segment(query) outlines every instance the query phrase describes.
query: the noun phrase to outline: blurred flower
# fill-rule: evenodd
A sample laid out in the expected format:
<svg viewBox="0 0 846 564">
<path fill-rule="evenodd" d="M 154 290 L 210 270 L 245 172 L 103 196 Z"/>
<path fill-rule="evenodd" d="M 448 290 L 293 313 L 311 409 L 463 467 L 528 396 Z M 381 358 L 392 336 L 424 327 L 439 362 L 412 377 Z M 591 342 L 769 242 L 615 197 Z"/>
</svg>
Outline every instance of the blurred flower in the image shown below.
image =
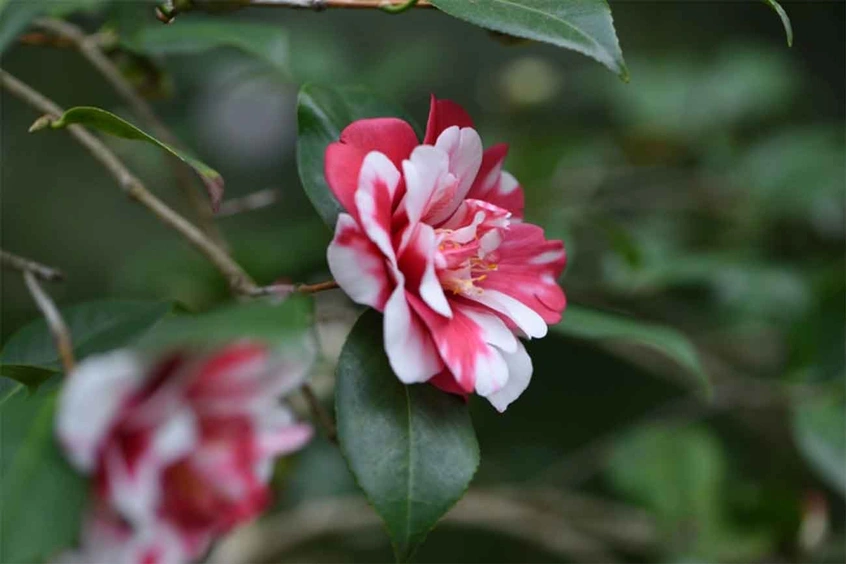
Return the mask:
<svg viewBox="0 0 846 564">
<path fill-rule="evenodd" d="M 566 298 L 556 281 L 567 260 L 562 242 L 545 240 L 542 228 L 521 221 L 524 204 L 522 188 L 514 177 L 501 169 L 508 147 L 499 144 L 483 152 L 481 141 L 465 111 L 457 103 L 433 98 L 424 143 L 420 145 L 410 125 L 396 118 L 365 119 L 352 123 L 327 150 L 325 168 L 327 182 L 347 212 L 339 215 L 334 239 L 328 250 L 328 263 L 337 282 L 353 300 L 384 312 L 384 345 L 393 370 L 404 383 L 429 381 L 445 390 L 463 395 L 474 391 L 487 398 L 501 412 L 527 388 L 533 365 L 517 336 L 544 337 L 548 325 L 559 322 Z"/>
<path fill-rule="evenodd" d="M 80 470 L 94 475 L 95 512 L 88 520 L 83 543 L 84 556 L 97 561 L 122 562 L 178 562 L 200 557 L 215 537 L 256 516 L 270 501 L 269 481 L 274 457 L 302 448 L 312 435 L 310 426 L 296 423 L 290 411 L 278 402 L 280 397 L 300 384 L 312 360 L 299 349 L 296 356 L 274 355 L 261 345 L 237 342 L 210 352 L 178 350 L 156 358 L 147 358 L 125 349 L 86 360 L 70 375 L 61 395 L 56 419 L 58 436 L 72 463 Z"/>
</svg>

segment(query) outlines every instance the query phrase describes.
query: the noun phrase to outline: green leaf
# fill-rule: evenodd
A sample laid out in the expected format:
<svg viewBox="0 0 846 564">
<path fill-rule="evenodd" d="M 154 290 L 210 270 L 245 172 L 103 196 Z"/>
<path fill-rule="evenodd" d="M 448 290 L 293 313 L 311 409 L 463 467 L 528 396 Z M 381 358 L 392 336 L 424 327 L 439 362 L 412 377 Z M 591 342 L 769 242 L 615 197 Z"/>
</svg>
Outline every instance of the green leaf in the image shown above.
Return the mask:
<svg viewBox="0 0 846 564">
<path fill-rule="evenodd" d="M 54 439 L 53 430 L 53 417 L 56 397 L 54 393 L 29 396 L 18 393 L 0 405 L 0 471 L 3 477 L 0 493 L 0 526 L 2 533 L 0 540 L 0 562 L 37 562 L 50 561 L 58 552 L 71 546 L 77 536 L 87 491 L 85 480 L 73 471 L 64 459 Z"/>
<path fill-rule="evenodd" d="M 381 315 L 371 309 L 363 314 L 352 330 L 340 356 L 337 372 L 336 407 L 340 446 L 353 474 L 369 501 L 386 525 L 398 561 L 407 561 L 437 522 L 465 493 L 479 463 L 479 450 L 467 406 L 461 399 L 424 384 L 405 386 L 395 376 L 384 353 Z"/>
<path fill-rule="evenodd" d="M 290 343 L 292 338 L 302 335 L 312 324 L 313 317 L 312 298 L 304 295 L 292 295 L 279 304 L 269 300 L 257 300 L 225 306 L 200 315 L 175 316 L 166 320 L 142 339 L 140 345 L 146 347 L 162 347 L 174 344 L 187 345 L 209 345 L 239 339 L 260 340 L 272 346 L 284 346 Z"/>
<path fill-rule="evenodd" d="M 785 31 L 787 43 L 789 47 L 792 47 L 793 41 L 793 31 L 791 22 L 786 12 L 778 2 L 774 0 L 761 0 L 775 11 L 781 20 Z"/>
<path fill-rule="evenodd" d="M 59 373 L 59 369 L 47 368 L 38 366 L 0 363 L 0 376 L 8 378 L 20 383 L 27 387 L 32 392 L 36 391 L 40 385 L 53 376 Z"/>
<path fill-rule="evenodd" d="M 167 315 L 172 310 L 172 304 L 165 302 L 125 301 L 117 300 L 103 300 L 80 304 L 61 309 L 62 315 L 70 331 L 76 358 L 81 359 L 88 355 L 124 346 L 137 338 Z M 52 337 L 44 320 L 39 318 L 19 330 L 10 337 L 0 352 L 0 363 L 7 365 L 25 365 L 42 368 L 60 370 L 60 361 Z"/>
<path fill-rule="evenodd" d="M 364 88 L 358 87 L 332 88 L 307 84 L 301 89 L 298 99 L 297 119 L 298 123 L 297 162 L 301 181 L 307 195 L 320 215 L 330 228 L 334 229 L 338 215 L 343 209 L 327 185 L 324 174 L 325 151 L 329 144 L 339 139 L 342 130 L 353 121 L 375 117 L 399 117 L 411 122 L 402 109 L 382 100 Z"/>
<path fill-rule="evenodd" d="M 840 393 L 817 400 L 811 400 L 797 404 L 793 412 L 793 426 L 794 436 L 800 450 L 821 478 L 843 495 L 846 495 L 846 428 L 843 423 L 846 419 L 846 403 Z"/>
<path fill-rule="evenodd" d="M 645 322 L 615 314 L 569 305 L 566 309 L 561 323 L 552 327 L 552 330 L 562 334 L 581 338 L 631 342 L 655 349 L 675 361 L 696 378 L 699 386 L 710 394 L 710 381 L 701 364 L 695 347 L 683 334 L 674 329 Z"/>
<path fill-rule="evenodd" d="M 81 106 L 69 109 L 59 118 L 50 123 L 50 127 L 54 129 L 60 129 L 72 124 L 79 124 L 97 129 L 109 134 L 126 139 L 145 141 L 163 149 L 181 160 L 197 172 L 205 186 L 213 209 L 217 209 L 224 193 L 224 180 L 219 173 L 202 162 L 186 153 L 160 141 L 119 117 L 107 111 L 94 107 Z"/>
<path fill-rule="evenodd" d="M 219 48 L 233 48 L 264 61 L 288 78 L 290 73 L 290 52 L 288 36 L 285 30 L 277 25 L 236 21 L 224 19 L 195 19 L 180 19 L 178 27 L 159 24 L 144 26 L 121 38 L 121 43 L 130 50 L 149 55 L 196 54 Z"/>
<path fill-rule="evenodd" d="M 627 433 L 616 441 L 608 467 L 608 476 L 613 488 L 644 505 L 655 515 L 660 532 L 661 549 L 670 553 L 662 559 L 669 561 L 704 562 L 721 562 L 730 560 L 753 561 L 760 560 L 773 549 L 774 540 L 771 531 L 749 527 L 739 527 L 729 519 L 727 488 L 735 485 L 729 482 L 727 454 L 718 438 L 707 427 L 691 426 L 674 427 L 650 424 Z"/>
<path fill-rule="evenodd" d="M 577 51 L 596 60 L 620 76 L 624 81 L 628 81 L 628 74 L 613 24 L 610 7 L 605 0 L 431 0 L 435 6 L 448 14 L 485 28 L 510 35 L 549 43 Z"/>
</svg>

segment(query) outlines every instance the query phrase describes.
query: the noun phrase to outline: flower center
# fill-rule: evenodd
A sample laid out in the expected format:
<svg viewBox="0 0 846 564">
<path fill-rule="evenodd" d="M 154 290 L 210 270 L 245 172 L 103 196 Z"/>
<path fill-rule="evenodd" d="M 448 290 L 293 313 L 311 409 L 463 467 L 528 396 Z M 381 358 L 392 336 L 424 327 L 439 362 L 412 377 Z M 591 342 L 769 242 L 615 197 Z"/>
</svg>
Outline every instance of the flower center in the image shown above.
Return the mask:
<svg viewBox="0 0 846 564">
<path fill-rule="evenodd" d="M 509 213 L 491 213 L 487 210 L 478 210 L 464 218 L 473 220 L 458 228 L 442 227 L 435 230 L 438 251 L 435 258 L 437 274 L 443 288 L 457 295 L 477 296 L 485 292 L 478 284 L 488 277 L 490 273 L 497 270 L 499 258 L 497 250 L 510 223 L 508 219 Z"/>
</svg>

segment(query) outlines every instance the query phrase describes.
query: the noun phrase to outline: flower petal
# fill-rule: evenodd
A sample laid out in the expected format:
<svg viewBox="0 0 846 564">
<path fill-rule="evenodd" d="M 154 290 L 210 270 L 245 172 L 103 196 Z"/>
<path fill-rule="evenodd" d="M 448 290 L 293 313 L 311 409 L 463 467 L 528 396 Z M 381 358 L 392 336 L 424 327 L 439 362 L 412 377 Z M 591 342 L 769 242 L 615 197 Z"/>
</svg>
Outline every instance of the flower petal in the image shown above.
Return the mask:
<svg viewBox="0 0 846 564">
<path fill-rule="evenodd" d="M 512 322 L 529 337 L 534 338 L 544 337 L 547 332 L 547 325 L 543 318 L 536 311 L 510 295 L 501 291 L 485 288 L 483 292 L 465 294 L 466 298 L 484 305 L 501 314 Z"/>
<path fill-rule="evenodd" d="M 417 289 L 419 295 L 425 303 L 437 313 L 446 317 L 451 317 L 452 312 L 435 269 L 435 257 L 437 250 L 436 236 L 433 228 L 426 224 L 418 224 L 407 228 L 413 230 L 413 234 L 408 237 L 408 242 L 399 260 L 399 267 L 405 276 L 407 288 L 412 290 Z"/>
<path fill-rule="evenodd" d="M 327 261 L 333 277 L 346 294 L 355 302 L 383 311 L 391 290 L 391 285 L 386 267 L 386 258 L 377 246 L 369 239 L 350 215 L 340 213 L 336 226 L 335 235 L 327 250 Z"/>
<path fill-rule="evenodd" d="M 465 127 L 474 127 L 473 122 L 468 113 L 458 104 L 450 100 L 439 100 L 432 94 L 430 101 L 430 110 L 428 118 L 426 132 L 423 143 L 429 145 L 433 145 L 440 134 L 447 128 L 452 126 Z"/>
<path fill-rule="evenodd" d="M 71 461 L 79 470 L 92 471 L 100 445 L 114 424 L 122 406 L 142 383 L 144 366 L 137 356 L 125 349 L 107 354 L 90 357 L 81 363 L 69 376 L 60 396 L 56 419 L 56 431 Z"/>
<path fill-rule="evenodd" d="M 443 209 L 453 201 L 458 185 L 457 178 L 449 172 L 449 156 L 442 150 L 433 146 L 423 145 L 414 149 L 409 160 L 403 161 L 403 172 L 406 184 L 406 194 L 401 206 L 405 210 L 410 223 L 414 224 L 422 220 L 428 221 L 431 216 L 441 214 Z"/>
<path fill-rule="evenodd" d="M 485 395 L 501 388 L 507 380 L 507 367 L 499 351 L 485 340 L 491 336 L 487 328 L 483 328 L 462 309 L 454 307 L 452 318 L 446 318 L 435 313 L 413 295 L 409 295 L 408 299 L 428 328 L 441 357 L 459 385 L 467 392 L 475 390 L 479 393 Z"/>
<path fill-rule="evenodd" d="M 444 366 L 427 329 L 415 311 L 409 306 L 408 299 L 413 296 L 404 290 L 404 281 L 397 286 L 385 308 L 383 324 L 385 349 L 392 368 L 399 379 L 406 384 L 424 382 L 440 371 Z"/>
<path fill-rule="evenodd" d="M 535 225 L 524 223 L 517 223 L 512 225 L 497 250 L 499 257 L 497 269 L 489 273 L 488 277 L 478 284 L 485 290 L 483 295 L 493 291 L 509 295 L 536 312 L 548 324 L 558 323 L 561 319 L 561 314 L 566 305 L 566 299 L 563 291 L 556 281 L 566 265 L 566 253 L 562 242 L 557 240 L 546 240 L 542 229 Z"/>
<path fill-rule="evenodd" d="M 400 172 L 384 154 L 375 151 L 368 154 L 363 163 L 358 182 L 358 188 L 354 196 L 355 206 L 358 212 L 360 225 L 367 236 L 379 249 L 391 264 L 395 264 L 396 258 L 391 239 L 392 201 L 400 180 Z"/>
<path fill-rule="evenodd" d="M 512 353 L 502 353 L 508 368 L 508 379 L 504 387 L 497 391 L 487 395 L 487 398 L 494 407 L 500 412 L 504 412 L 509 405 L 519 397 L 528 386 L 530 382 L 533 368 L 531 359 L 522 343 L 518 342 L 518 347 L 516 351 Z"/>
<path fill-rule="evenodd" d="M 523 217 L 524 207 L 524 196 L 523 189 L 512 175 L 502 170 L 502 166 L 508 151 L 508 146 L 504 144 L 498 144 L 484 151 L 481 165 L 473 185 L 467 194 L 467 198 L 483 200 L 512 212 L 513 217 L 519 219 Z"/>
<path fill-rule="evenodd" d="M 459 129 L 456 125 L 447 129 L 438 137 L 435 146 L 445 152 L 449 158 L 449 172 L 455 176 L 458 181 L 450 202 L 439 206 L 437 213 L 430 213 L 427 222 L 435 226 L 448 218 L 465 198 L 475 179 L 482 161 L 482 143 L 478 134 L 473 128 L 465 128 Z"/>
<path fill-rule="evenodd" d="M 324 170 L 327 182 L 332 191 L 343 207 L 351 214 L 355 216 L 354 195 L 358 187 L 359 174 L 366 155 L 372 151 L 382 152 L 398 168 L 403 160 L 408 157 L 418 141 L 412 127 L 402 120 L 395 118 L 376 118 L 356 121 L 343 130 L 339 141 L 331 144 L 326 149 Z"/>
</svg>

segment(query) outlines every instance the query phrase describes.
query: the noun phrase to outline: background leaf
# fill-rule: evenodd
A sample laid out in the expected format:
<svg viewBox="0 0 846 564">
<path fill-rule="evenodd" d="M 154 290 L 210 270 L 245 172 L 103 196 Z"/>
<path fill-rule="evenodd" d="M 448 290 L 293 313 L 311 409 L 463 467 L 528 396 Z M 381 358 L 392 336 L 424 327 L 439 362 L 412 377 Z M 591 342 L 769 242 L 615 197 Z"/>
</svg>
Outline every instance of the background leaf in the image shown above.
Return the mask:
<svg viewBox="0 0 846 564">
<path fill-rule="evenodd" d="M 34 19 L 42 15 L 51 14 L 58 17 L 78 10 L 91 9 L 104 4 L 109 0 L 64 0 L 60 3 L 53 0 L 7 0 L 0 3 L 0 53 L 6 50 Z"/>
<path fill-rule="evenodd" d="M 60 310 L 71 334 L 75 355 L 78 361 L 91 354 L 102 352 L 125 345 L 134 340 L 166 316 L 172 310 L 172 304 L 165 302 L 102 300 L 67 307 Z M 0 352 L 0 363 L 32 366 L 60 370 L 60 362 L 52 337 L 44 320 L 39 318 L 25 326 L 10 337 Z"/>
<path fill-rule="evenodd" d="M 833 488 L 846 496 L 846 428 L 843 423 L 846 419 L 846 405 L 842 397 L 835 396 L 819 400 L 802 402 L 794 408 L 793 419 L 794 436 L 802 453 L 821 477 Z"/>
<path fill-rule="evenodd" d="M 324 157 L 327 146 L 331 143 L 338 140 L 343 129 L 352 122 L 361 119 L 375 117 L 398 117 L 411 122 L 402 109 L 377 97 L 366 89 L 358 87 L 334 88 L 312 85 L 307 85 L 301 89 L 298 100 L 297 113 L 298 130 L 297 151 L 297 163 L 303 188 L 317 211 L 329 227 L 334 229 L 338 214 L 343 211 L 326 183 L 324 175 Z"/>
<path fill-rule="evenodd" d="M 511 35 L 549 43 L 577 51 L 598 61 L 627 81 L 628 74 L 613 24 L 610 8 L 605 0 L 432 0 L 433 4 L 446 13 L 479 26 Z"/>
<path fill-rule="evenodd" d="M 381 315 L 371 309 L 363 314 L 352 330 L 339 359 L 337 375 L 336 406 L 340 445 L 352 471 L 369 501 L 385 523 L 398 561 L 407 561 L 435 524 L 464 494 L 479 464 L 479 449 L 467 407 L 461 399 L 425 384 L 405 386 L 395 376 L 384 353 Z"/>
<path fill-rule="evenodd" d="M 30 391 L 36 391 L 40 385 L 60 371 L 56 369 L 28 365 L 12 364 L 0 364 L 0 376 L 16 381 L 30 389 Z"/>
<path fill-rule="evenodd" d="M 581 338 L 632 342 L 652 348 L 672 359 L 697 378 L 697 384 L 710 393 L 710 381 L 701 364 L 695 347 L 683 334 L 672 328 L 652 324 L 615 314 L 568 305 L 561 323 L 551 328 L 555 332 Z"/>
<path fill-rule="evenodd" d="M 53 418 L 56 396 L 55 391 L 28 397 L 19 392 L 0 405 L 0 468 L 3 478 L 0 488 L 0 526 L 0 562 L 36 562 L 51 561 L 59 551 L 69 548 L 78 534 L 87 491 L 86 482 L 65 461 L 54 439 L 53 430 Z"/>
<path fill-rule="evenodd" d="M 127 139 L 145 141 L 163 149 L 184 162 L 197 172 L 206 187 L 213 209 L 217 209 L 224 193 L 224 182 L 222 176 L 216 171 L 204 163 L 182 151 L 160 141 L 119 117 L 100 108 L 80 106 L 68 109 L 58 120 L 51 122 L 51 128 L 58 129 L 73 124 L 79 124 L 92 127 L 115 136 Z"/>
<path fill-rule="evenodd" d="M 302 333 L 311 326 L 313 319 L 311 297 L 299 294 L 290 296 L 281 303 L 275 303 L 270 300 L 257 300 L 225 306 L 199 315 L 174 316 L 164 322 L 142 340 L 141 345 L 147 347 L 167 346 L 175 343 L 205 345 L 240 339 L 256 339 L 271 345 L 279 345 L 284 346 L 289 339 Z"/>
<path fill-rule="evenodd" d="M 166 26 L 156 22 L 152 25 L 142 26 L 129 34 L 121 35 L 121 42 L 130 50 L 149 55 L 195 54 L 219 48 L 234 48 L 260 59 L 279 71 L 287 78 L 290 73 L 290 56 L 288 36 L 285 29 L 277 25 L 263 24 L 259 22 L 233 21 L 222 18 L 204 19 L 194 14 L 191 19 L 180 19 L 178 26 Z"/>
</svg>

